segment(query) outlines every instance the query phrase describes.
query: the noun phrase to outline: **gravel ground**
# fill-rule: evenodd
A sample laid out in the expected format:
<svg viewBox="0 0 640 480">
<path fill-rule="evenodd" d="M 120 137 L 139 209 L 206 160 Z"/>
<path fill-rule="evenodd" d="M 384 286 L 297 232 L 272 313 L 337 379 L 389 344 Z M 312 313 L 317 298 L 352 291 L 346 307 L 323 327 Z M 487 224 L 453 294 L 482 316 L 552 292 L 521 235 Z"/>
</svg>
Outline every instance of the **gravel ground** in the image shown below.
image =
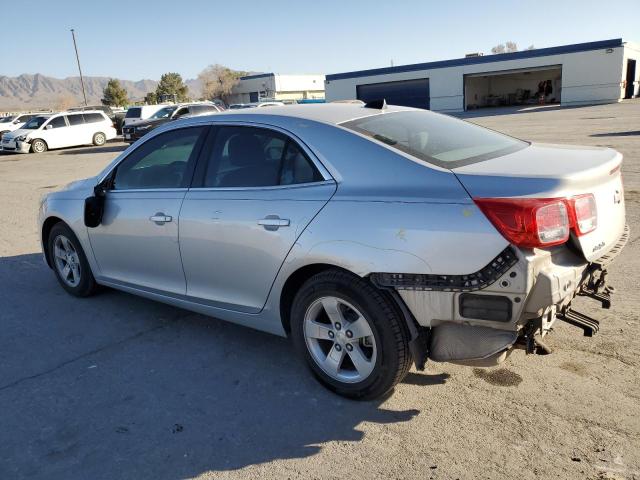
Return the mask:
<svg viewBox="0 0 640 480">
<path fill-rule="evenodd" d="M 362 404 L 341 399 L 322 389 L 298 362 L 288 341 L 110 290 L 83 301 L 66 295 L 41 260 L 36 222 L 38 197 L 71 181 L 95 174 L 124 148 L 123 144 L 72 149 L 39 155 L 0 155 L 0 459 L 0 478 L 92 479 L 265 478 L 396 478 L 447 479 L 508 478 L 617 479 L 640 478 L 640 351 L 638 274 L 640 258 L 640 101 L 630 101 L 619 104 L 578 108 L 547 107 L 524 111 L 475 112 L 466 116 L 472 121 L 528 140 L 612 146 L 625 154 L 624 172 L 628 218 L 633 238 L 611 269 L 610 279 L 618 291 L 612 310 L 600 310 L 585 300 L 582 310 L 603 320 L 600 333 L 592 339 L 582 337 L 578 330 L 562 323 L 548 339 L 553 355 L 527 357 L 519 350 L 502 366 L 485 370 L 430 362 L 425 373 L 411 372 L 390 398 Z"/>
</svg>

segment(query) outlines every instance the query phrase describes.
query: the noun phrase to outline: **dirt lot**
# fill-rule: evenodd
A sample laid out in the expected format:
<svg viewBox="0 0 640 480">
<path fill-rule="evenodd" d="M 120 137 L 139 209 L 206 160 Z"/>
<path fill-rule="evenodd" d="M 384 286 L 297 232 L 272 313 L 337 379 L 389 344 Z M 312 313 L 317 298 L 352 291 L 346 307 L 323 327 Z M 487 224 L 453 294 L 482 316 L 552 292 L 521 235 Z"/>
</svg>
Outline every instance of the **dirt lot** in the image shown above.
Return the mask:
<svg viewBox="0 0 640 480">
<path fill-rule="evenodd" d="M 640 102 L 570 109 L 552 108 L 488 116 L 486 111 L 470 115 L 470 120 L 529 140 L 611 146 L 624 153 L 627 211 L 633 239 L 611 270 L 611 279 L 619 292 L 609 312 L 585 303 L 584 311 L 602 318 L 601 332 L 591 340 L 572 327 L 560 324 L 547 343 L 557 351 L 549 356 L 527 356 L 518 351 L 501 367 L 483 370 L 430 362 L 426 373 L 412 372 L 389 399 L 368 403 L 349 402 L 327 392 L 315 382 L 297 360 L 287 341 L 111 290 L 84 301 L 67 296 L 41 261 L 36 223 L 38 197 L 70 181 L 95 174 L 124 147 L 120 144 L 24 156 L 0 155 L 0 449 L 0 478 L 99 479 L 257 478 L 432 478 L 436 479 L 529 478 L 640 478 L 640 335 L 639 326 L 640 234 Z"/>
</svg>

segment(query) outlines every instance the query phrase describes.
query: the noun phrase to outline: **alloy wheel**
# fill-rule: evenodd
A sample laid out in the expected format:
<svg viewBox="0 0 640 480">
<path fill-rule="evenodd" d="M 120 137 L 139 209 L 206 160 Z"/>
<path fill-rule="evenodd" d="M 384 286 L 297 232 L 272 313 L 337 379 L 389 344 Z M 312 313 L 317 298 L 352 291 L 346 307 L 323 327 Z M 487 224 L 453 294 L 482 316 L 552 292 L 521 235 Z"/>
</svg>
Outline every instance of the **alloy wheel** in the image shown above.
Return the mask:
<svg viewBox="0 0 640 480">
<path fill-rule="evenodd" d="M 366 379 L 373 371 L 376 363 L 377 353 L 376 341 L 370 324 L 357 308 L 345 300 L 334 296 L 327 296 L 315 300 L 308 308 L 305 315 L 303 327 L 306 346 L 316 364 L 330 377 L 341 382 L 350 383 L 357 383 Z"/>
<path fill-rule="evenodd" d="M 62 280 L 70 287 L 76 287 L 80 283 L 81 277 L 81 266 L 78 254 L 71 241 L 65 235 L 59 235 L 54 238 L 53 251 L 56 268 Z"/>
<path fill-rule="evenodd" d="M 43 141 L 39 140 L 37 140 L 32 144 L 34 152 L 39 153 L 43 153 L 45 150 L 45 145 Z"/>
</svg>

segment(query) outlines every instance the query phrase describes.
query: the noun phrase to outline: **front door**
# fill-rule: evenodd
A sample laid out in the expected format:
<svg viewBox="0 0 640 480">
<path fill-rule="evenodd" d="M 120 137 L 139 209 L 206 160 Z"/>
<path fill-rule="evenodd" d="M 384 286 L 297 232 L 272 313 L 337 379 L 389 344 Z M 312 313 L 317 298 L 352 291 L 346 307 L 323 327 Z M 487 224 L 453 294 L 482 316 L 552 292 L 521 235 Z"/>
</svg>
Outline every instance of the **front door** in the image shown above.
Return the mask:
<svg viewBox="0 0 640 480">
<path fill-rule="evenodd" d="M 267 129 L 243 126 L 224 126 L 218 128 L 214 141 L 201 160 L 207 162 L 206 167 L 185 197 L 180 216 L 180 244 L 184 269 L 187 280 L 187 295 L 221 308 L 252 313 L 260 311 L 264 305 L 274 280 L 283 262 L 299 235 L 335 192 L 335 182 L 324 177 L 305 152 L 295 141 L 282 133 Z"/>
<path fill-rule="evenodd" d="M 147 140 L 124 159 L 114 170 L 106 198 L 102 223 L 96 228 L 88 229 L 92 249 L 100 270 L 101 277 L 121 284 L 183 295 L 187 289 L 181 263 L 178 241 L 178 224 L 180 209 L 192 176 L 194 166 L 203 137 L 206 133 L 207 127 L 189 127 L 163 133 Z"/>
</svg>

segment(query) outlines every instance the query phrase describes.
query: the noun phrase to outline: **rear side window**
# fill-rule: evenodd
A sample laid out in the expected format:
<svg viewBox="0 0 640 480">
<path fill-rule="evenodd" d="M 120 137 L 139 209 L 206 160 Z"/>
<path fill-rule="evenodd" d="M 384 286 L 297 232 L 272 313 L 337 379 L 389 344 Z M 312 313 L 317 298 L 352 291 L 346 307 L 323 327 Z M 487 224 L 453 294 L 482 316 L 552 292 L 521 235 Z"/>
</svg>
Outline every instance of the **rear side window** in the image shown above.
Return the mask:
<svg viewBox="0 0 640 480">
<path fill-rule="evenodd" d="M 58 128 L 65 127 L 67 126 L 63 116 L 59 116 L 52 119 L 52 120 L 47 124 L 52 126 L 52 128 Z"/>
<path fill-rule="evenodd" d="M 173 130 L 163 133 L 145 142 L 118 165 L 113 182 L 114 190 L 133 189 L 148 189 L 189 187 L 197 150 L 198 141 L 206 127 L 192 127 Z"/>
<path fill-rule="evenodd" d="M 128 108 L 125 118 L 141 118 L 141 108 L 137 107 Z"/>
<path fill-rule="evenodd" d="M 84 117 L 86 123 L 93 123 L 100 122 L 105 120 L 104 116 L 98 113 L 86 113 L 85 112 Z"/>
<path fill-rule="evenodd" d="M 341 126 L 365 135 L 398 150 L 430 163 L 446 168 L 453 168 L 501 156 L 525 148 L 528 143 L 503 134 L 448 116 L 426 111 L 398 111 L 369 116 L 341 124 Z"/>
<path fill-rule="evenodd" d="M 70 126 L 73 126 L 85 124 L 83 114 L 73 114 L 71 115 L 67 115 L 67 119 L 69 123 Z"/>
<path fill-rule="evenodd" d="M 216 135 L 204 180 L 204 187 L 257 187 L 286 185 L 322 181 L 322 176 L 296 143 L 285 135 L 271 130 L 251 127 L 220 127 Z"/>
</svg>

